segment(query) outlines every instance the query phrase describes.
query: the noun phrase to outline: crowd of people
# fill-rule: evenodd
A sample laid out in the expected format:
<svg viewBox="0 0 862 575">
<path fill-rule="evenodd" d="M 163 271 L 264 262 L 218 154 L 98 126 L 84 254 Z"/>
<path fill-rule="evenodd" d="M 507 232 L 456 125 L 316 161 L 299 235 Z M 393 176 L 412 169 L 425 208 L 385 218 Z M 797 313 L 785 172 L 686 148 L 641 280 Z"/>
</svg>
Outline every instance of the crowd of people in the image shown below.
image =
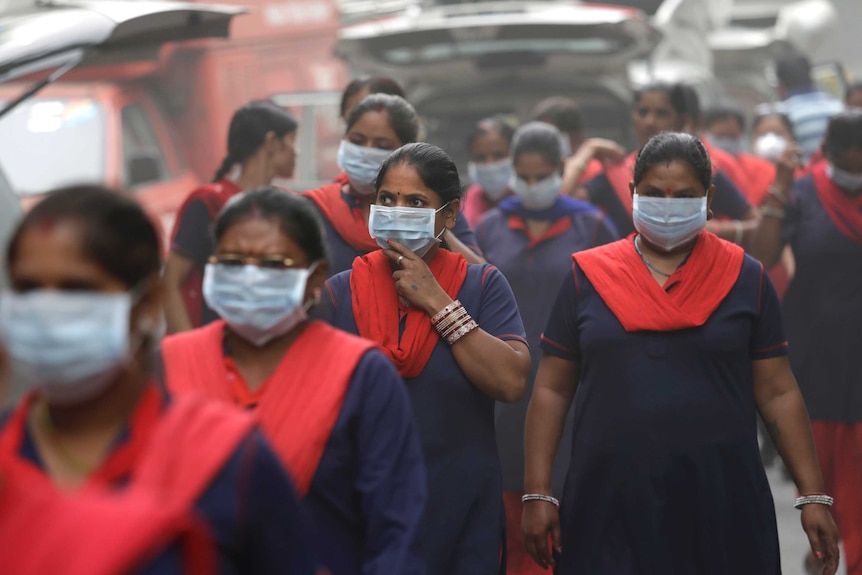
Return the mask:
<svg viewBox="0 0 862 575">
<path fill-rule="evenodd" d="M 0 297 L 0 366 L 26 382 L 31 391 L 0 419 L 0 558 L 15 573 L 238 573 L 428 575 L 632 574 L 764 575 L 781 573 L 776 514 L 764 466 L 779 455 L 800 496 L 794 502 L 812 549 L 804 559 L 808 573 L 835 574 L 842 547 L 848 575 L 862 575 L 862 329 L 862 87 L 852 86 L 841 103 L 814 87 L 805 57 L 778 62 L 781 102 L 757 108 L 754 119 L 728 102 L 702 109 L 695 89 L 657 82 L 635 90 L 630 113 L 638 149 L 587 136 L 577 103 L 559 96 L 541 102 L 522 126 L 498 116 L 479 120 L 470 136 L 467 179 L 444 150 L 424 141 L 422 121 L 394 79 L 360 78 L 344 89 L 338 177 L 319 189 L 296 193 L 271 185 L 294 171 L 298 122 L 272 102 L 251 102 L 233 114 L 225 156 L 211 183 L 191 192 L 179 212 L 166 259 L 150 217 L 127 195 L 89 184 L 53 191 L 21 220 L 5 258 L 12 289 Z"/>
</svg>

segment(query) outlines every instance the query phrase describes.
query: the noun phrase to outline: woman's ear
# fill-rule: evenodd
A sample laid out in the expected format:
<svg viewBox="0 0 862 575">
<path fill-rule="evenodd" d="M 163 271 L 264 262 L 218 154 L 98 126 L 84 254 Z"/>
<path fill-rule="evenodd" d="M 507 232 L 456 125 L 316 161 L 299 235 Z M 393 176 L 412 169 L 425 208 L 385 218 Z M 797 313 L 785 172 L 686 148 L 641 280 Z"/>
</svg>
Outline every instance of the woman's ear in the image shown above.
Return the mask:
<svg viewBox="0 0 862 575">
<path fill-rule="evenodd" d="M 309 277 L 306 287 L 305 301 L 313 301 L 315 305 L 319 302 L 322 294 L 323 287 L 328 276 L 329 266 L 328 259 L 320 259 L 315 269 Z"/>
<path fill-rule="evenodd" d="M 632 196 L 632 198 L 635 192 L 635 185 L 634 181 L 630 181 L 628 185 L 629 185 L 630 192 Z"/>
<path fill-rule="evenodd" d="M 446 216 L 445 223 L 444 222 L 445 227 L 449 229 L 453 229 L 456 223 L 457 219 L 460 209 L 460 199 L 453 199 L 449 204 L 444 212 Z"/>
<path fill-rule="evenodd" d="M 715 185 L 710 185 L 710 186 L 707 192 L 707 209 L 708 207 L 707 215 L 707 219 L 711 220 L 714 216 L 711 206 L 714 198 L 716 187 L 715 189 Z"/>
</svg>

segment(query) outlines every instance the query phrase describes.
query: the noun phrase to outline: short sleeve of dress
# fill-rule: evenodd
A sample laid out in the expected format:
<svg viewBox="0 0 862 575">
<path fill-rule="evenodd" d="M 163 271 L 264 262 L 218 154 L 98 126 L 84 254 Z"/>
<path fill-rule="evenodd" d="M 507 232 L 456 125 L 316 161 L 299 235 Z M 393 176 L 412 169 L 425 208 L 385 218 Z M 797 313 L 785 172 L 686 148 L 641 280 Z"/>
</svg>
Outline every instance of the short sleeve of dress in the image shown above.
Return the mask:
<svg viewBox="0 0 862 575">
<path fill-rule="evenodd" d="M 194 263 L 203 266 L 214 250 L 214 243 L 211 236 L 210 229 L 212 221 L 208 207 L 202 200 L 196 199 L 186 204 L 178 215 L 175 231 L 173 237 L 171 249 L 178 254 L 191 259 Z"/>
<path fill-rule="evenodd" d="M 714 201 L 712 206 L 716 214 L 728 217 L 732 219 L 741 219 L 752 209 L 742 193 L 729 177 L 720 171 L 714 178 L 714 182 L 716 189 Z"/>
<path fill-rule="evenodd" d="M 500 271 L 495 267 L 487 265 L 484 270 L 482 281 L 482 295 L 479 316 L 476 320 L 482 330 L 504 341 L 517 340 L 527 344 L 526 335 L 514 295 L 508 282 Z"/>
<path fill-rule="evenodd" d="M 575 277 L 576 272 L 573 265 L 572 273 L 567 274 L 562 284 L 551 312 L 549 321 L 542 337 L 542 350 L 546 353 L 567 360 L 576 361 L 580 358 L 579 339 L 579 330 L 577 324 L 578 287 Z"/>
<path fill-rule="evenodd" d="M 780 301 L 769 277 L 761 268 L 760 290 L 758 308 L 758 316 L 755 322 L 750 347 L 750 354 L 752 359 L 757 360 L 766 359 L 788 355 L 788 344 L 784 328 Z"/>
</svg>

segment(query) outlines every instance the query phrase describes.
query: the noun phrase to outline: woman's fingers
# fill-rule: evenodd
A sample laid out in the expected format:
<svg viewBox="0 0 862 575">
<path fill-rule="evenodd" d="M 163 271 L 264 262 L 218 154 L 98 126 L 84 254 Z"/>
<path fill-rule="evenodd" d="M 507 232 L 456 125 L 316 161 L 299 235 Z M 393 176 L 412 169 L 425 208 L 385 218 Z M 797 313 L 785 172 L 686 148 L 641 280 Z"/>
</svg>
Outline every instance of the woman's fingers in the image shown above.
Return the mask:
<svg viewBox="0 0 862 575">
<path fill-rule="evenodd" d="M 820 537 L 821 544 L 824 550 L 825 555 L 824 560 L 824 575 L 833 575 L 837 572 L 840 560 L 840 553 L 837 534 L 822 533 Z"/>
</svg>

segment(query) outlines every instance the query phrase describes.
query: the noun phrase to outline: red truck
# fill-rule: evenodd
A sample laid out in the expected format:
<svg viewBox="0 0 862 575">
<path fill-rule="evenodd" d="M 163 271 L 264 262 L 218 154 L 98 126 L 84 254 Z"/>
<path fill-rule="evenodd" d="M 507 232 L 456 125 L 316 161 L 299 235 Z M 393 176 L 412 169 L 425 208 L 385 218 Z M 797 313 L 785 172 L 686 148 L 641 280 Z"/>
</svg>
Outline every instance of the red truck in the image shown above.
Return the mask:
<svg viewBox="0 0 862 575">
<path fill-rule="evenodd" d="M 301 148 L 303 156 L 296 179 L 288 184 L 301 190 L 333 176 L 338 127 L 332 94 L 346 82 L 345 68 L 333 55 L 340 20 L 336 0 L 247 0 L 234 3 L 250 11 L 234 18 L 229 39 L 203 39 L 164 46 L 150 53 L 123 54 L 122 58 L 98 58 L 74 69 L 0 119 L 0 167 L 27 208 L 41 193 L 59 185 L 95 181 L 131 190 L 160 221 L 166 234 L 172 229 L 175 211 L 192 188 L 209 180 L 224 156 L 228 126 L 233 110 L 250 100 L 277 96 L 297 113 L 309 142 L 314 142 L 315 149 Z M 0 103 L 12 101 L 27 85 L 18 82 L 0 85 Z"/>
</svg>

